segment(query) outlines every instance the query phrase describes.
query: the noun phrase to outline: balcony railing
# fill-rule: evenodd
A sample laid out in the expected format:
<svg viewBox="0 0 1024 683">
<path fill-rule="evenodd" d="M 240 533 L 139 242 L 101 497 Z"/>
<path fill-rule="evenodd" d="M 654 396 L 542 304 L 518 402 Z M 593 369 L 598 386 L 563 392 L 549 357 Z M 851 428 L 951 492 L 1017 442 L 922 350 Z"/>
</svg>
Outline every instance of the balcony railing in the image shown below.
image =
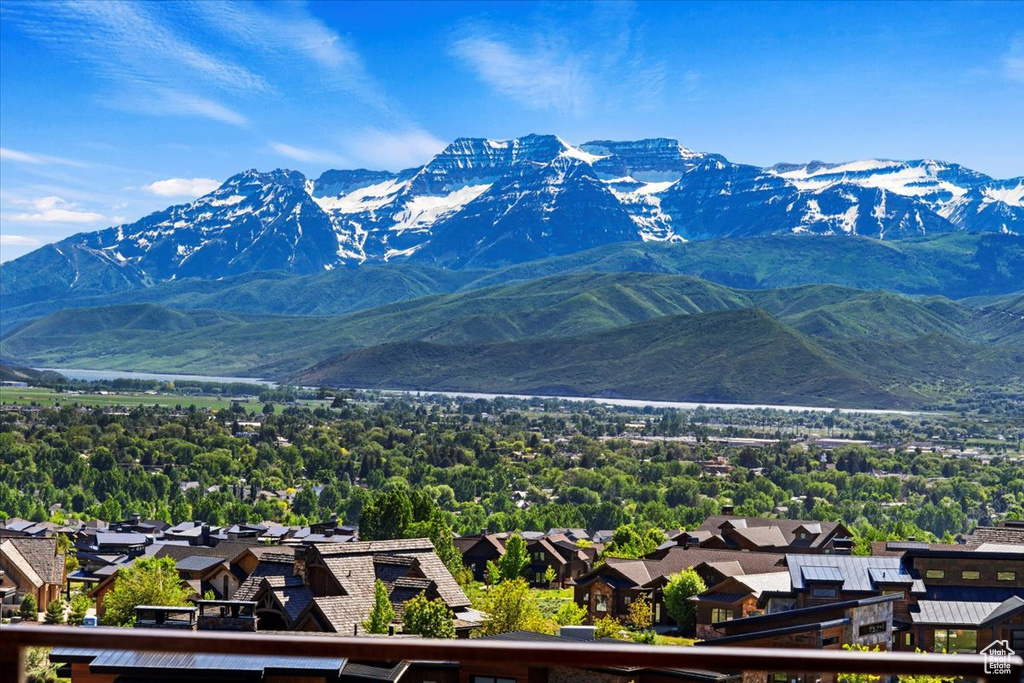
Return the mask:
<svg viewBox="0 0 1024 683">
<path fill-rule="evenodd" d="M 334 637 L 138 629 L 86 628 L 19 625 L 0 629 L 0 683 L 24 681 L 24 647 L 66 647 L 168 652 L 198 652 L 236 655 L 257 652 L 267 655 L 315 657 L 342 657 L 370 661 L 447 661 L 465 664 L 508 664 L 579 668 L 626 667 L 703 669 L 727 672 L 780 670 L 795 673 L 855 673 L 893 675 L 931 674 L 992 683 L 1021 683 L 1024 664 L 1019 656 L 1011 657 L 1006 673 L 986 674 L 986 657 L 979 655 L 953 655 L 876 652 L 819 651 L 800 649 L 674 647 L 627 644 L 603 646 L 599 643 L 559 644 L 478 640 L 447 640 Z"/>
</svg>

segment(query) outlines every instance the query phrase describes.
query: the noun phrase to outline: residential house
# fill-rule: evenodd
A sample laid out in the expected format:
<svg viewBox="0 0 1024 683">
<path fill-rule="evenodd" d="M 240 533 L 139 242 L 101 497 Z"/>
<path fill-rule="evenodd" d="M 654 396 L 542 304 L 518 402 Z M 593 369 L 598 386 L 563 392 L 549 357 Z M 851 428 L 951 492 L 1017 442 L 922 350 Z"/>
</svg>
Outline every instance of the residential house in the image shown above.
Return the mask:
<svg viewBox="0 0 1024 683">
<path fill-rule="evenodd" d="M 626 617 L 630 603 L 643 593 L 651 599 L 655 625 L 669 625 L 673 623 L 664 608 L 662 591 L 671 575 L 693 567 L 709 587 L 718 584 L 729 577 L 750 574 L 761 574 L 783 570 L 784 555 L 772 553 L 759 553 L 674 546 L 654 553 L 640 559 L 607 558 L 604 564 L 591 570 L 577 579 L 574 594 L 576 602 L 587 609 L 589 623 L 606 616 L 622 619 Z"/>
<path fill-rule="evenodd" d="M 762 648 L 793 648 L 823 650 L 842 650 L 846 645 L 889 650 L 893 619 L 893 603 L 899 598 L 894 595 L 882 595 L 724 621 L 712 625 L 721 633 L 720 637 L 698 641 L 697 646 L 728 646 Z M 744 671 L 742 679 L 745 683 L 759 683 L 781 681 L 788 683 L 832 683 L 838 679 L 835 674 L 824 672 L 812 674 L 774 671 Z"/>
<path fill-rule="evenodd" d="M 33 596 L 40 611 L 44 610 L 50 602 L 60 598 L 65 576 L 65 555 L 58 551 L 56 537 L 39 538 L 26 536 L 0 539 L 0 570 L 3 574 L 0 580 L 0 585 L 7 594 L 14 588 L 13 600 L 9 596 L 4 607 L 16 604 L 20 607 L 20 602 L 27 593 Z"/>
<path fill-rule="evenodd" d="M 709 517 L 696 529 L 677 536 L 675 540 L 678 545 L 694 545 L 704 548 L 784 553 L 829 554 L 849 551 L 851 534 L 842 523 L 750 517 L 740 517 L 732 515 L 714 515 Z"/>
<path fill-rule="evenodd" d="M 729 577 L 713 586 L 703 593 L 690 599 L 697 603 L 696 624 L 696 636 L 701 639 L 719 638 L 721 634 L 712 624 L 780 610 L 769 602 L 771 599 L 787 596 L 791 591 L 790 579 L 788 571 L 778 571 L 761 574 L 740 575 Z"/>
<path fill-rule="evenodd" d="M 373 605 L 376 579 L 380 579 L 387 589 L 399 623 L 405 602 L 422 593 L 430 599 L 440 598 L 452 610 L 457 634 L 466 636 L 479 625 L 481 615 L 470 608 L 469 600 L 436 554 L 430 539 L 400 539 L 389 541 L 355 542 L 340 544 L 317 544 L 307 549 L 297 549 L 293 556 L 265 553 L 256 568 L 235 594 L 236 599 L 255 601 L 261 630 L 276 630 L 330 632 L 348 635 L 362 633 L 362 622 L 368 618 Z"/>
<path fill-rule="evenodd" d="M 1024 652 L 1024 545 L 997 545 L 997 550 L 986 549 L 994 544 L 982 543 L 976 550 L 968 552 L 948 550 L 918 549 L 907 550 L 902 559 L 905 567 L 922 586 L 912 597 L 908 610 L 909 623 L 898 633 L 899 649 L 937 651 L 976 652 L 995 640 L 1006 640 L 1012 649 Z"/>
<path fill-rule="evenodd" d="M 571 585 L 591 568 L 598 552 L 592 547 L 580 548 L 574 539 L 560 530 L 551 530 L 556 533 L 523 532 L 518 534 L 525 540 L 530 561 L 526 571 L 526 578 L 533 587 L 548 587 L 548 583 L 544 577 L 549 566 L 554 570 L 555 577 L 550 586 L 562 588 Z M 464 537 L 454 539 L 455 545 L 462 552 L 464 564 L 473 571 L 474 578 L 479 581 L 485 581 L 487 562 L 497 562 L 504 554 L 506 541 L 512 534 L 498 533 Z M 570 530 L 575 536 L 583 530 Z"/>
</svg>

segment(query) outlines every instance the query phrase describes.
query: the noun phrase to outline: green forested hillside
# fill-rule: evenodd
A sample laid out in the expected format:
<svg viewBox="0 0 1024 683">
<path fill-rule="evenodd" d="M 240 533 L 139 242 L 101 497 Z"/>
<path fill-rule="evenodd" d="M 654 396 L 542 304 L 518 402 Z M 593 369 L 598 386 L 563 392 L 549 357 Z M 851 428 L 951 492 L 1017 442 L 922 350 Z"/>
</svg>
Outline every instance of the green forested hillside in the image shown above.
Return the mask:
<svg viewBox="0 0 1024 683">
<path fill-rule="evenodd" d="M 921 398 L 920 385 L 938 382 L 1004 384 L 1019 376 L 1024 346 L 1024 319 L 995 307 L 972 308 L 940 297 L 919 298 L 826 285 L 748 291 L 731 289 L 686 276 L 646 273 L 573 273 L 518 284 L 425 297 L 340 316 L 259 316 L 208 310 L 176 310 L 151 304 L 65 310 L 21 326 L 3 340 L 2 353 L 37 365 L 298 378 L 302 381 L 510 391 L 562 388 L 567 393 L 609 392 L 640 397 L 679 398 L 686 392 L 699 399 L 734 400 L 745 392 L 753 400 L 797 402 L 796 395 L 821 401 L 835 395 L 860 404 L 901 404 Z M 710 354 L 700 366 L 667 364 L 668 356 L 691 360 L 697 352 Z M 785 343 L 768 343 L 755 352 L 741 345 L 748 340 L 771 341 L 784 332 Z M 710 314 L 756 310 L 758 316 L 730 318 Z M 706 336 L 682 333 L 682 322 Z M 665 356 L 650 357 L 653 349 L 662 349 Z M 606 368 L 605 349 L 614 349 Z"/>
<path fill-rule="evenodd" d="M 491 271 L 455 271 L 399 263 L 337 270 L 301 277 L 277 272 L 258 272 L 220 280 L 187 280 L 146 287 L 146 278 L 134 272 L 110 282 L 89 275 L 88 265 L 67 263 L 66 271 L 38 272 L 29 289 L 13 293 L 2 289 L 0 331 L 5 334 L 23 322 L 68 307 L 93 307 L 134 303 L 153 303 L 182 309 L 213 309 L 253 314 L 338 315 L 430 295 L 467 291 L 551 276 L 585 272 L 638 272 L 688 275 L 726 286 L 747 289 L 774 289 L 826 283 L 868 290 L 880 289 L 916 295 L 939 295 L 951 298 L 1000 295 L 1020 290 L 1024 281 L 1024 238 L 1011 235 L 970 235 L 961 233 L 925 238 L 884 242 L 865 238 L 790 236 L 749 239 L 712 240 L 682 244 L 650 243 L 620 244 Z M 83 268 L 83 280 L 69 291 L 67 280 L 75 275 L 75 267 Z M 813 290 L 814 295 L 828 298 L 828 290 Z M 53 277 L 59 285 L 46 285 Z"/>
<path fill-rule="evenodd" d="M 668 316 L 587 336 L 492 344 L 444 345 L 421 342 L 393 343 L 349 353 L 327 361 L 299 374 L 295 381 L 363 386 L 390 386 L 412 389 L 480 390 L 490 388 L 519 393 L 620 396 L 672 400 L 735 401 L 794 403 L 811 400 L 861 405 L 893 405 L 903 398 L 877 387 L 865 377 L 847 369 L 818 345 L 756 308 L 703 314 Z"/>
</svg>

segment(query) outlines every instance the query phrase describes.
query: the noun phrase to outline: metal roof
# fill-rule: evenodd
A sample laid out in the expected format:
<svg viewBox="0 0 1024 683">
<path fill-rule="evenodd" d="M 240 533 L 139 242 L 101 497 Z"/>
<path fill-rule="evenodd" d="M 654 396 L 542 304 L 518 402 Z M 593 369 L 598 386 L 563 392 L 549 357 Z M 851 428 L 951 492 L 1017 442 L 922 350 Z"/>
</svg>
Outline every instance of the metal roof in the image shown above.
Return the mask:
<svg viewBox="0 0 1024 683">
<path fill-rule="evenodd" d="M 918 604 L 919 611 L 910 613 L 911 621 L 915 624 L 949 625 L 964 626 L 977 626 L 987 619 L 988 615 L 1001 606 L 999 603 L 981 602 L 920 600 Z"/>
<path fill-rule="evenodd" d="M 845 576 L 837 566 L 805 566 L 800 568 L 800 572 L 805 582 L 814 582 L 845 583 Z"/>
<path fill-rule="evenodd" d="M 842 584 L 842 589 L 847 592 L 877 592 L 881 589 L 876 584 L 874 576 L 886 575 L 886 583 L 913 583 L 915 591 L 919 588 L 908 571 L 904 568 L 899 556 L 851 556 L 833 555 L 789 554 L 786 558 L 793 590 L 799 591 L 808 589 L 804 578 L 811 576 L 838 577 Z M 809 580 L 836 580 L 825 578 L 813 579 Z"/>
<path fill-rule="evenodd" d="M 145 534 L 130 532 L 126 533 L 116 532 L 102 532 L 96 534 L 96 541 L 98 545 L 144 545 L 147 541 Z"/>
<path fill-rule="evenodd" d="M 225 558 L 214 556 L 204 556 L 194 555 L 182 559 L 176 562 L 176 569 L 184 571 L 203 571 L 224 562 Z"/>
<path fill-rule="evenodd" d="M 107 650 L 84 648 L 56 648 L 51 654 L 55 661 L 87 661 L 92 657 L 90 668 L 91 672 L 121 674 L 142 671 L 218 671 L 226 675 L 250 673 L 286 675 L 291 674 L 333 676 L 339 675 L 346 663 L 346 658 L 283 656 L 262 656 L 256 653 L 242 655 L 198 653 L 181 653 Z"/>
<path fill-rule="evenodd" d="M 1004 620 L 1024 610 L 1024 598 L 1017 596 L 1013 596 L 1001 604 L 989 614 L 981 625 L 987 627 Z"/>
</svg>

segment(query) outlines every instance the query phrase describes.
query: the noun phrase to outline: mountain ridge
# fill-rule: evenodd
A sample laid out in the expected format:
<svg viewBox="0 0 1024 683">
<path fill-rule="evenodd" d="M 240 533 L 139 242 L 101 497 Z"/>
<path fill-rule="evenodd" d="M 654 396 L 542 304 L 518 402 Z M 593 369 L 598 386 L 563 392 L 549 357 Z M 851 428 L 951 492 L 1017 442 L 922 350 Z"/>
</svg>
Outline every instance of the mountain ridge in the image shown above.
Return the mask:
<svg viewBox="0 0 1024 683">
<path fill-rule="evenodd" d="M 247 171 L 232 176 L 215 191 L 192 202 L 172 206 L 131 223 L 70 237 L 0 266 L 0 292 L 20 304 L 88 292 L 99 294 L 136 289 L 190 277 L 221 278 L 266 269 L 305 275 L 348 266 L 402 262 L 456 269 L 497 267 L 569 254 L 614 243 L 677 242 L 786 234 L 864 236 L 885 240 L 962 231 L 1019 233 L 1024 222 L 1024 178 L 997 180 L 955 164 L 928 160 L 790 164 L 765 168 L 735 163 L 718 154 L 695 152 L 668 138 L 628 141 L 596 140 L 575 147 L 552 135 L 530 135 L 503 141 L 459 137 L 423 166 L 400 171 L 330 170 L 313 179 L 293 170 Z"/>
</svg>

